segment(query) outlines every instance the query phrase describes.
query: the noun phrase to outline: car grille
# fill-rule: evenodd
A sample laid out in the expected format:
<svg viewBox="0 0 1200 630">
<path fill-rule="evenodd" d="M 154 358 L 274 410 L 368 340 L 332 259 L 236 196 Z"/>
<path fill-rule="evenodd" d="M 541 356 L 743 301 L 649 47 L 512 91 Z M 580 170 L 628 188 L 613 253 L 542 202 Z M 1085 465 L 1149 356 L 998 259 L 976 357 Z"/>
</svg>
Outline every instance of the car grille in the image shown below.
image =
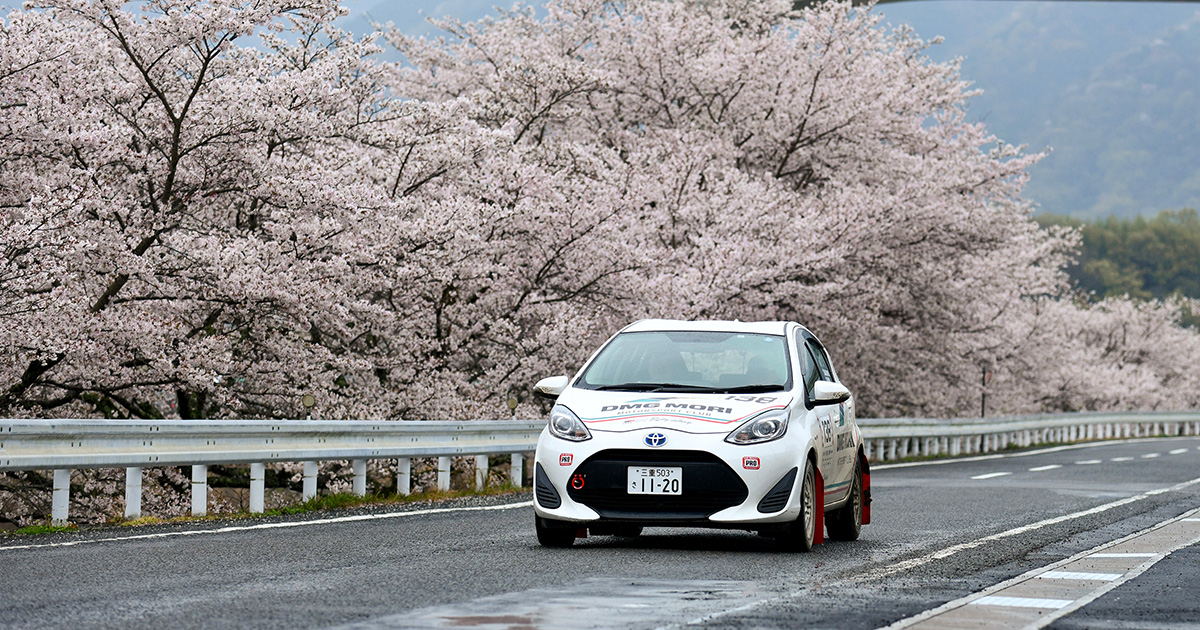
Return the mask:
<svg viewBox="0 0 1200 630">
<path fill-rule="evenodd" d="M 579 466 L 575 473 L 584 479 L 583 489 L 568 487 L 567 491 L 572 500 L 588 506 L 605 518 L 637 520 L 692 520 L 703 519 L 721 510 L 741 504 L 748 495 L 748 489 L 739 476 L 724 462 L 712 454 L 700 451 L 640 450 L 607 450 L 594 454 Z M 628 466 L 669 466 L 682 468 L 682 495 L 659 495 L 629 494 L 626 487 Z"/>
</svg>

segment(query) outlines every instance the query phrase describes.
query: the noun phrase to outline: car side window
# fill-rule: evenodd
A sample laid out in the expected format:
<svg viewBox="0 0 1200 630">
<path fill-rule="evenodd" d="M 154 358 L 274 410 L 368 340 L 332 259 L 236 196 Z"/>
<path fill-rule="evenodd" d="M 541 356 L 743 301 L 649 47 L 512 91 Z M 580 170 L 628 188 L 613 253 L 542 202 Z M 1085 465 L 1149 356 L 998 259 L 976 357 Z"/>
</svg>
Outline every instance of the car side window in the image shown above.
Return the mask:
<svg viewBox="0 0 1200 630">
<path fill-rule="evenodd" d="M 810 339 L 806 344 L 814 357 L 821 376 L 821 380 L 836 382 L 828 358 L 821 346 Z"/>
<path fill-rule="evenodd" d="M 815 382 L 820 379 L 820 373 L 818 365 L 810 348 L 805 343 L 801 352 L 802 368 L 805 386 L 805 391 L 811 394 Z"/>
</svg>

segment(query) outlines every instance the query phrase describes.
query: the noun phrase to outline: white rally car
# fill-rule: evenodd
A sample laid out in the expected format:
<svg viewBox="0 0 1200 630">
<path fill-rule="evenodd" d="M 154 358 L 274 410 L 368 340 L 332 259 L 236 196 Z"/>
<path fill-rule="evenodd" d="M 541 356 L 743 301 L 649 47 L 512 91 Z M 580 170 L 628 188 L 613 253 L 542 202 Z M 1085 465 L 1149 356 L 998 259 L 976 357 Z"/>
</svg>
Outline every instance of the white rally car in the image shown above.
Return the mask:
<svg viewBox="0 0 1200 630">
<path fill-rule="evenodd" d="M 572 379 L 562 376 L 543 379 L 534 388 L 538 395 L 556 400 L 548 425 L 539 438 L 535 459 L 535 510 L 538 541 L 545 546 L 564 547 L 586 534 L 637 536 L 644 526 L 741 528 L 775 538 L 783 549 L 806 551 L 824 539 L 824 528 L 833 539 L 854 540 L 870 517 L 869 471 L 849 389 L 841 385 L 822 344 L 810 331 L 795 323 L 644 320 L 630 325 L 608 340 Z"/>
</svg>

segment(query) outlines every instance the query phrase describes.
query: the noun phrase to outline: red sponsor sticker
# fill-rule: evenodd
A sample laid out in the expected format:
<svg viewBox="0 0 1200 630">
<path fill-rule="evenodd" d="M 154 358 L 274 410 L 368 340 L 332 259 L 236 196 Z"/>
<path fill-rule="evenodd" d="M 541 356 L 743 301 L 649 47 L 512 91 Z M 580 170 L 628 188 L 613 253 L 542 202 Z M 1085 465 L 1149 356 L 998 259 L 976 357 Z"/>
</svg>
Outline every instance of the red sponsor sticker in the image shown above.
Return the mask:
<svg viewBox="0 0 1200 630">
<path fill-rule="evenodd" d="M 559 459 L 560 466 L 568 466 L 572 464 L 573 460 L 573 454 L 569 453 L 564 453 L 560 455 L 560 461 Z"/>
<path fill-rule="evenodd" d="M 750 470 L 758 470 L 760 467 L 760 459 L 757 457 L 743 457 L 743 468 Z"/>
</svg>

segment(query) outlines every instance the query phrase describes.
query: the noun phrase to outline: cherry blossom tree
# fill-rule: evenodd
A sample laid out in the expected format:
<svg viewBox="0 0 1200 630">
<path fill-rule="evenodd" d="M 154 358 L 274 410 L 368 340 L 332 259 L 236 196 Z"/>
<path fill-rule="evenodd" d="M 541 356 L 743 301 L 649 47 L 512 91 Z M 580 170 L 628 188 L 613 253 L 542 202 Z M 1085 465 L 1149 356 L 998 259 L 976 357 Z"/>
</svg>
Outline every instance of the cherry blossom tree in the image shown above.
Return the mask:
<svg viewBox="0 0 1200 630">
<path fill-rule="evenodd" d="M 605 335 L 639 317 L 796 319 L 824 338 L 864 415 L 962 416 L 978 410 L 982 369 L 997 374 L 986 390 L 996 412 L 1196 406 L 1200 335 L 1177 324 L 1185 303 L 1079 302 L 1071 295 L 1062 269 L 1077 243 L 1076 233 L 1038 228 L 1021 193 L 1027 168 L 1040 157 L 1000 141 L 966 116 L 972 91 L 954 63 L 934 63 L 924 55 L 928 44 L 907 29 L 885 30 L 872 9 L 834 1 L 794 11 L 786 0 L 551 0 L 542 13 L 520 7 L 479 23 L 442 22 L 445 39 L 413 39 L 392 31 L 357 38 L 331 25 L 343 12 L 334 0 L 154 0 L 129 6 L 115 0 L 47 0 L 0 23 L 0 415 L 64 417 L 301 417 L 300 395 L 314 394 L 319 418 L 497 418 L 513 396 L 523 416 L 540 413 L 528 387 L 540 376 L 573 371 Z M 380 37 L 405 55 L 403 65 L 378 59 Z M 100 473 L 86 480 L 101 498 L 116 483 Z M 161 505 L 182 509 L 163 474 Z M 96 499 L 93 514 L 113 514 L 115 504 Z"/>
<path fill-rule="evenodd" d="M 614 151 L 630 173 L 626 193 L 637 220 L 628 236 L 655 263 L 639 271 L 644 315 L 797 319 L 819 333 L 834 348 L 867 413 L 951 415 L 957 411 L 990 347 L 1006 334 L 1007 321 L 1030 308 L 1030 297 L 1062 294 L 1066 282 L 1059 269 L 1073 243 L 1071 235 L 1038 230 L 1019 194 L 1026 168 L 1036 160 L 965 120 L 970 92 L 954 64 L 934 64 L 922 54 L 927 44 L 906 30 L 886 32 L 872 12 L 833 2 L 794 13 L 787 2 L 678 2 L 566 0 L 549 4 L 545 19 L 521 10 L 478 24 L 443 23 L 455 40 L 430 42 L 389 34 L 414 67 L 400 73 L 398 90 L 434 102 L 466 97 L 488 105 L 476 114 L 484 127 L 515 129 L 514 143 L 545 148 L 584 143 Z"/>
</svg>

